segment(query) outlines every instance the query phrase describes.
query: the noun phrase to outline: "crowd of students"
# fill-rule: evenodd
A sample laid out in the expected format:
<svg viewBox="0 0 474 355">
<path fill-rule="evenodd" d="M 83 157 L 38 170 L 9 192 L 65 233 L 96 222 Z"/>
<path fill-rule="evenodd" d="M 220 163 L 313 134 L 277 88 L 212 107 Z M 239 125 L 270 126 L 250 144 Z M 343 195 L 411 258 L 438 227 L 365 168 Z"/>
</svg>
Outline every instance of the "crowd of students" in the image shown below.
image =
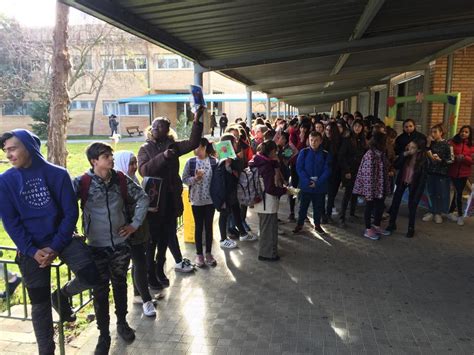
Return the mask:
<svg viewBox="0 0 474 355">
<path fill-rule="evenodd" d="M 295 223 L 294 234 L 301 233 L 309 222 L 307 215 L 310 203 L 313 209 L 313 229 L 320 234 L 326 234 L 324 225 L 330 223 L 345 227 L 348 207 L 350 220 L 357 221 L 357 203 L 364 199 L 364 237 L 375 240 L 395 232 L 400 204 L 407 189 L 409 221 L 406 237 L 414 237 L 417 208 L 426 186 L 431 203 L 429 212 L 423 216 L 423 221 L 443 223 L 443 216 L 463 226 L 462 194 L 471 171 L 474 151 L 471 126 L 464 126 L 447 142 L 442 124 L 433 126 L 428 138 L 416 130 L 415 122 L 409 118 L 403 122 L 403 133 L 397 136 L 395 131 L 376 118 L 346 113 L 333 118 L 326 115 L 300 116 L 287 120 L 281 118 L 271 121 L 260 115 L 249 128 L 241 118 L 226 127 L 220 141 L 230 141 L 237 158 L 217 159 L 212 142 L 203 137 L 202 107 L 196 112 L 189 140 L 177 140 L 170 129 L 170 121 L 164 117 L 155 118 L 148 132 L 148 138 L 136 154 L 126 151 L 114 152 L 109 144 L 98 142 L 90 144 L 85 154 L 91 166 L 89 171 L 71 181 L 66 170 L 48 163 L 40 154 L 40 140 L 27 130 L 16 130 L 2 134 L 0 143 L 13 167 L 0 176 L 0 213 L 5 229 L 17 246 L 17 259 L 32 305 L 33 326 L 41 355 L 54 353 L 51 304 L 65 321 L 73 321 L 75 317 L 68 300 L 85 289 L 92 288 L 99 337 L 96 354 L 107 354 L 110 347 L 109 282 L 113 290 L 118 335 L 129 342 L 135 339 L 135 331 L 127 324 L 127 270 L 132 259 L 135 302 L 141 302 L 145 316 L 156 316 L 156 297 L 151 294 L 169 285 L 165 271 L 166 253 L 169 247 L 177 272 L 191 273 L 197 267 L 216 266 L 217 262 L 212 253 L 214 214 L 219 211 L 220 248 L 235 249 L 239 242 L 259 242 L 258 259 L 262 261 L 279 261 L 278 244 L 279 204 L 286 194 L 290 207 L 289 221 Z M 176 220 L 183 212 L 183 183 L 189 186 L 189 196 L 195 223 L 196 258 L 194 263 L 183 257 L 177 237 Z M 74 271 L 76 277 L 51 295 L 50 266 L 57 256 Z M 136 172 L 143 177 L 155 177 L 163 179 L 158 207 L 150 208 L 149 198 L 139 183 Z M 243 203 L 238 193 L 242 175 L 258 178 L 258 194 L 248 203 Z M 259 232 L 253 234 L 246 220 L 249 208 L 259 216 Z M 78 200 L 81 209 L 84 239 L 74 233 L 78 215 Z M 192 151 L 195 155 L 185 163 L 182 179 L 179 173 L 179 157 Z M 343 187 L 342 198 L 337 218 L 333 218 L 336 196 Z M 384 213 L 388 213 L 388 225 L 382 228 Z M 450 184 L 454 186 L 454 195 L 450 205 Z M 393 194 L 391 205 L 385 200 Z"/>
</svg>

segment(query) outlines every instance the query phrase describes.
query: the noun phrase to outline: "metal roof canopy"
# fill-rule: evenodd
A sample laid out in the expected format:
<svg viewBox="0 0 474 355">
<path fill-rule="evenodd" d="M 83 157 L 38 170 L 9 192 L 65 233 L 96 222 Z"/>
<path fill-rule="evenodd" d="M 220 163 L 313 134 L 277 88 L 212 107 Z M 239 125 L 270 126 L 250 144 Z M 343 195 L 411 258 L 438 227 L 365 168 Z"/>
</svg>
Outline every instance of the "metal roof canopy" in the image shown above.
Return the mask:
<svg viewBox="0 0 474 355">
<path fill-rule="evenodd" d="M 371 86 L 385 83 L 388 76 L 407 71 L 425 69 L 433 59 L 474 43 L 474 8 L 472 0 L 419 0 L 415 2 L 408 0 L 341 0 L 325 1 L 299 0 L 292 1 L 274 0 L 203 1 L 197 0 L 174 2 L 159 0 L 59 0 L 116 26 L 195 61 L 202 70 L 215 70 L 247 85 L 253 90 L 267 93 L 297 107 L 322 106 L 353 95 Z"/>
<path fill-rule="evenodd" d="M 136 97 L 123 98 L 118 100 L 119 103 L 139 103 L 162 102 L 190 102 L 191 98 L 189 94 L 156 94 L 154 95 L 148 95 Z M 245 102 L 247 98 L 246 95 L 236 94 L 211 94 L 207 95 L 203 95 L 206 102 Z M 261 95 L 253 95 L 252 100 L 256 102 L 266 102 L 268 96 L 259 94 Z M 270 98 L 271 102 L 276 102 L 279 100 L 275 98 Z"/>
</svg>

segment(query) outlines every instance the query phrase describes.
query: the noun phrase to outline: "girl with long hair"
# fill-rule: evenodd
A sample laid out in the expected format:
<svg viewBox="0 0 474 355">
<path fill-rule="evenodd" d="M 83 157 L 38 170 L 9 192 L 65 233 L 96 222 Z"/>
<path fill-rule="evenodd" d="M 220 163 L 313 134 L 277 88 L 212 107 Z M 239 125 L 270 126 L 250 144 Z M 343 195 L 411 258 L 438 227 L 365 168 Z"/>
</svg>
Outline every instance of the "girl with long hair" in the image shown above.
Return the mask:
<svg viewBox="0 0 474 355">
<path fill-rule="evenodd" d="M 364 215 L 365 225 L 364 237 L 372 240 L 376 240 L 380 239 L 380 235 L 385 234 L 380 225 L 382 218 L 385 198 L 390 194 L 390 183 L 388 175 L 389 169 L 389 165 L 386 153 L 386 135 L 381 132 L 375 132 L 369 142 L 369 149 L 364 155 L 358 170 L 357 176 L 354 184 L 353 193 L 365 197 L 366 203 Z M 371 219 L 373 214 L 374 218 L 373 225 Z"/>
<path fill-rule="evenodd" d="M 332 157 L 331 166 L 331 176 L 329 180 L 328 190 L 328 194 L 325 213 L 322 218 L 322 224 L 333 222 L 332 217 L 332 212 L 339 187 L 341 183 L 341 171 L 338 160 L 338 153 L 341 146 L 342 140 L 341 132 L 336 122 L 330 122 L 325 129 L 325 138 L 323 141 L 323 148 L 330 153 Z"/>
<path fill-rule="evenodd" d="M 462 206 L 462 194 L 467 182 L 468 177 L 471 175 L 471 170 L 473 163 L 474 145 L 473 147 L 472 129 L 470 125 L 466 125 L 461 127 L 458 134 L 454 136 L 449 143 L 453 149 L 454 161 L 449 170 L 449 175 L 454 186 L 455 192 L 449 211 L 449 218 L 454 221 L 460 226 L 464 225 Z M 457 209 L 457 215 L 453 212 Z"/>
<path fill-rule="evenodd" d="M 396 221 L 404 192 L 408 188 L 409 194 L 408 199 L 409 221 L 406 237 L 411 238 L 414 236 L 416 215 L 417 208 L 425 187 L 427 176 L 427 170 L 426 139 L 421 136 L 407 144 L 403 153 L 398 156 L 395 162 L 395 166 L 399 171 L 396 180 L 396 188 L 390 209 L 390 215 L 389 224 L 386 230 L 387 235 L 392 234 L 396 229 Z"/>
</svg>

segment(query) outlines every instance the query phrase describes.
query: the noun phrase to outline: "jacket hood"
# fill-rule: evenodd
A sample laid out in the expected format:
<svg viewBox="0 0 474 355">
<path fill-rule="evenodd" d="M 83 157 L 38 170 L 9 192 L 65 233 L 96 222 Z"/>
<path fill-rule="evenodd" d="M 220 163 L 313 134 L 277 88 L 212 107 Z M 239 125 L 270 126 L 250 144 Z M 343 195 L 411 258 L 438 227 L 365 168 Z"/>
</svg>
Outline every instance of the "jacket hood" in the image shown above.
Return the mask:
<svg viewBox="0 0 474 355">
<path fill-rule="evenodd" d="M 31 156 L 33 164 L 38 163 L 43 163 L 47 161 L 43 156 L 40 151 L 41 146 L 41 142 L 38 136 L 27 130 L 23 129 L 16 129 L 11 131 L 12 134 L 22 142 L 27 149 Z"/>
</svg>

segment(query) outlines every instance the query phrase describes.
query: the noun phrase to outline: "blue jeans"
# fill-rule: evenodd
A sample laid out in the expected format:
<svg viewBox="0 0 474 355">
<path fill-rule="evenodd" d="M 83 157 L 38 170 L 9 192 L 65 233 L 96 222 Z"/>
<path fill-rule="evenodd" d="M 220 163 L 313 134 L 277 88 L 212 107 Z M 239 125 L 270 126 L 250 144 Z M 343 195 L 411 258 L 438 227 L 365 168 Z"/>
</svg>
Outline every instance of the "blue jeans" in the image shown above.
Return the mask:
<svg viewBox="0 0 474 355">
<path fill-rule="evenodd" d="M 321 216 L 324 212 L 325 200 L 325 193 L 311 193 L 301 192 L 300 199 L 300 205 L 298 217 L 298 225 L 304 225 L 304 222 L 307 216 L 307 212 L 311 202 L 313 206 L 313 218 L 316 225 L 320 224 Z"/>
<path fill-rule="evenodd" d="M 429 174 L 427 177 L 427 187 L 429 195 L 431 202 L 431 213 L 436 214 L 447 213 L 449 208 L 450 188 L 450 181 L 448 176 L 437 175 L 433 175 Z"/>
</svg>

